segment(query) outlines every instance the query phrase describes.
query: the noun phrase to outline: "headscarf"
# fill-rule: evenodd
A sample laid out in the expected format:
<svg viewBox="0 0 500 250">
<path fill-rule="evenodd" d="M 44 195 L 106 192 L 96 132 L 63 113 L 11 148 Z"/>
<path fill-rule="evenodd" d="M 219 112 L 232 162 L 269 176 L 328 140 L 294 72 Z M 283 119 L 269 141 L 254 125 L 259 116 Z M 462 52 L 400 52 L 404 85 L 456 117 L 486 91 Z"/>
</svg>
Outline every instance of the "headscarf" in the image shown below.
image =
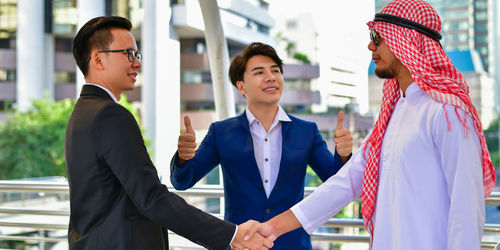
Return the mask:
<svg viewBox="0 0 500 250">
<path fill-rule="evenodd" d="M 450 104 L 455 106 L 455 113 L 467 131 L 466 117 L 461 118 L 456 108 L 460 108 L 472 117 L 474 128 L 479 136 L 482 149 L 482 164 L 484 193 L 486 198 L 491 192 L 495 183 L 495 171 L 488 151 L 479 116 L 469 97 L 469 90 L 465 80 L 461 74 L 453 65 L 436 38 L 430 33 L 439 34 L 441 30 L 441 21 L 436 11 L 428 2 L 421 0 L 394 0 L 386 5 L 373 21 L 367 23 L 370 30 L 374 29 L 383 38 L 390 49 L 401 62 L 410 72 L 413 79 L 422 91 L 434 100 L 443 104 Z M 362 210 L 365 226 L 373 238 L 374 231 L 372 217 L 374 213 L 377 196 L 379 161 L 382 142 L 388 124 L 396 103 L 400 97 L 399 85 L 396 79 L 386 79 L 384 83 L 381 110 L 379 116 L 371 134 L 364 147 L 364 151 L 369 148 L 367 163 L 364 176 L 361 198 L 362 204 Z M 425 27 L 415 28 L 412 24 L 416 23 Z M 403 18 L 401 22 L 397 22 L 397 18 Z M 381 17 L 389 17 L 388 21 Z M 448 130 L 450 128 L 448 120 Z"/>
</svg>

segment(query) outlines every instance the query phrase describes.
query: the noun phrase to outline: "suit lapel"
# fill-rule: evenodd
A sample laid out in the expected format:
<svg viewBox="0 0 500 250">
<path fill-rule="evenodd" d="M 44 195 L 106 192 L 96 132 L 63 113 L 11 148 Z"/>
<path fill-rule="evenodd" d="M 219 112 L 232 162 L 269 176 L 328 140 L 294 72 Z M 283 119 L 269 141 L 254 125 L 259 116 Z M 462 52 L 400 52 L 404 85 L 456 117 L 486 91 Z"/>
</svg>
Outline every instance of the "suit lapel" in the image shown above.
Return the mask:
<svg viewBox="0 0 500 250">
<path fill-rule="evenodd" d="M 250 133 L 249 123 L 246 115 L 246 111 L 244 111 L 241 115 L 237 117 L 237 119 L 247 134 L 251 137 L 251 131 Z"/>
</svg>

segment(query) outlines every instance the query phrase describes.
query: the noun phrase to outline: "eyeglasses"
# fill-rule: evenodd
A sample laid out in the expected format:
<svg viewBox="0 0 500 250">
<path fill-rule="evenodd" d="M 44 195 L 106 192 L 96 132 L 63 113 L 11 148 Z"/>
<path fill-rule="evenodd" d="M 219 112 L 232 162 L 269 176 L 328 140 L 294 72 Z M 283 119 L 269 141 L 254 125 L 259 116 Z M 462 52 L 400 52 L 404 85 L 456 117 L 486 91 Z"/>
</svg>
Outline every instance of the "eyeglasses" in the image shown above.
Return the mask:
<svg viewBox="0 0 500 250">
<path fill-rule="evenodd" d="M 128 48 L 130 49 L 114 50 L 102 50 L 97 52 L 100 53 L 108 53 L 106 52 L 114 53 L 118 53 L 122 52 L 127 53 L 128 59 L 130 62 L 134 62 L 136 58 L 140 62 L 142 59 L 142 54 L 133 50 L 134 49 Z"/>
<path fill-rule="evenodd" d="M 380 43 L 382 39 L 380 35 L 373 29 L 371 30 L 370 31 L 370 38 L 372 42 L 373 42 L 375 46 L 379 46 Z"/>
</svg>

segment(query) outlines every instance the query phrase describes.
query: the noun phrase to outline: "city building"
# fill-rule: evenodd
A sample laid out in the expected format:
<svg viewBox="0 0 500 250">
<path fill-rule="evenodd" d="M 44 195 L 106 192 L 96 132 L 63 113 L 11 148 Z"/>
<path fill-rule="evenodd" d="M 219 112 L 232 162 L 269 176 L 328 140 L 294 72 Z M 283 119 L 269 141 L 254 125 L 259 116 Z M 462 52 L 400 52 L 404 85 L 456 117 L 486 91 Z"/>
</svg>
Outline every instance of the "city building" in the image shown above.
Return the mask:
<svg viewBox="0 0 500 250">
<path fill-rule="evenodd" d="M 273 5 L 281 15 L 276 16 L 276 24 L 272 30 L 272 34 L 276 38 L 278 52 L 288 67 L 293 69 L 293 74 L 297 71 L 306 73 L 316 68 L 318 75 L 298 80 L 290 78 L 290 71 L 286 67 L 284 71 L 285 83 L 285 89 L 299 89 L 303 92 L 309 91 L 317 96 L 317 101 L 307 103 L 307 106 L 291 108 L 283 102 L 290 97 L 285 92 L 281 104 L 287 111 L 303 119 L 316 122 L 321 133 L 332 152 L 335 148 L 333 141 L 333 134 L 337 120 L 337 111 L 341 109 L 353 111 L 346 114 L 345 123 L 355 134 L 355 140 L 364 138 L 364 132 L 357 134 L 361 131 L 366 131 L 372 126 L 373 118 L 360 115 L 360 106 L 366 106 L 362 112 L 366 113 L 368 105 L 362 105 L 368 103 L 367 80 L 366 70 L 368 66 L 367 60 L 363 60 L 363 56 L 368 57 L 368 51 L 365 46 L 368 40 L 367 30 L 356 30 L 354 26 L 360 24 L 365 25 L 363 17 L 355 18 L 356 22 L 346 26 L 326 25 L 324 24 L 339 22 L 341 18 L 335 15 L 344 12 L 349 8 L 353 7 L 353 4 L 345 3 L 339 5 L 333 13 L 313 13 L 298 9 L 294 9 L 296 13 L 283 9 L 283 5 L 292 4 L 285 1 L 281 6 Z M 337 38 L 334 34 L 342 34 L 346 32 L 347 41 Z M 323 35 L 319 35 L 318 30 L 322 29 L 324 33 L 328 29 Z M 361 46 L 360 50 L 355 50 L 357 45 Z M 360 36 L 366 39 L 355 39 Z M 355 143 L 355 147 L 360 144 Z"/>
</svg>

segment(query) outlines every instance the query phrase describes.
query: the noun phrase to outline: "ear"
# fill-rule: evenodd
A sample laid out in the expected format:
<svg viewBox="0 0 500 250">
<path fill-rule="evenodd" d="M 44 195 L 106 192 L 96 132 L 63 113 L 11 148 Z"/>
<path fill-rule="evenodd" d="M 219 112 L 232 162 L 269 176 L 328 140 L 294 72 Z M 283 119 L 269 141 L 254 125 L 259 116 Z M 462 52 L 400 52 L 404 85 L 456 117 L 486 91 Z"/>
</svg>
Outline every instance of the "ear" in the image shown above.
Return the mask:
<svg viewBox="0 0 500 250">
<path fill-rule="evenodd" d="M 245 95 L 246 91 L 244 87 L 244 82 L 242 81 L 237 81 L 236 84 L 236 86 L 240 94 Z"/>
<path fill-rule="evenodd" d="M 97 50 L 93 50 L 91 53 L 91 59 L 89 63 L 89 67 L 95 68 L 100 71 L 101 71 L 104 69 L 103 58 L 102 59 L 103 54 L 102 53 L 98 53 Z"/>
</svg>

